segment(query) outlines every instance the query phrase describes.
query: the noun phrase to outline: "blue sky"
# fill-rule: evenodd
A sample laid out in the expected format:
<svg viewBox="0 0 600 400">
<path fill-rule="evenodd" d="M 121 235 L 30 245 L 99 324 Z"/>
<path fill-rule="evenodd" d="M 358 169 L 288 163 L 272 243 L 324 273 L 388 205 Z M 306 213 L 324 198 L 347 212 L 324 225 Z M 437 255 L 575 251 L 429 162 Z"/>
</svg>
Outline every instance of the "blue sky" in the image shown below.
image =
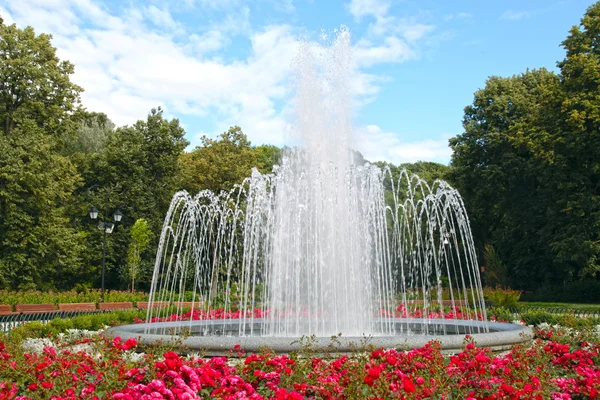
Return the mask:
<svg viewBox="0 0 600 400">
<path fill-rule="evenodd" d="M 349 27 L 352 37 L 355 71 L 352 81 L 355 109 L 354 121 L 355 145 L 369 160 L 385 160 L 396 163 L 420 160 L 449 162 L 451 153 L 447 145 L 448 138 L 460 133 L 463 108 L 472 101 L 473 94 L 492 75 L 509 76 L 533 68 L 544 67 L 555 70 L 556 62 L 565 56 L 560 43 L 594 1 L 574 0 L 563 1 L 359 0 L 147 0 L 0 0 L 0 13 L 6 22 L 32 26 L 39 32 L 52 33 L 61 58 L 71 60 L 77 66 L 73 80 L 85 88 L 82 102 L 89 110 L 105 112 L 118 125 L 130 124 L 144 117 L 152 107 L 162 106 L 168 116 L 180 118 L 193 147 L 202 135 L 215 136 L 232 125 L 240 125 L 254 144 L 284 144 L 289 110 L 291 64 L 301 40 L 317 40 L 322 31 L 330 33 L 341 25 Z"/>
</svg>

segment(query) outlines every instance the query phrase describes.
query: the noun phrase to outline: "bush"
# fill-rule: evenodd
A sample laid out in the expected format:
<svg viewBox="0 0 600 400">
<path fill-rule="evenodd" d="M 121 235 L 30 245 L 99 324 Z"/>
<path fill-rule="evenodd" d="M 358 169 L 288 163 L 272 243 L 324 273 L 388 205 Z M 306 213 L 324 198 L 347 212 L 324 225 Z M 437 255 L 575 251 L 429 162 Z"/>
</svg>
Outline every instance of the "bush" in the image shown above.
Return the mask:
<svg viewBox="0 0 600 400">
<path fill-rule="evenodd" d="M 487 310 L 488 319 L 493 320 L 500 322 L 511 322 L 514 318 L 513 314 L 508 308 L 502 307 L 492 307 Z"/>
<path fill-rule="evenodd" d="M 527 310 L 520 313 L 521 319 L 528 325 L 534 325 L 536 326 L 542 323 L 547 323 L 551 325 L 558 324 L 562 316 L 561 315 L 553 314 L 542 309 L 538 310 Z"/>
<path fill-rule="evenodd" d="M 50 291 L 46 292 L 34 290 L 20 291 L 0 290 L 0 303 L 13 305 L 20 304 L 46 304 L 71 303 L 94 302 L 99 302 L 101 298 L 101 291 L 98 289 L 87 289 L 80 287 L 69 291 L 57 292 Z M 143 292 L 115 291 L 105 291 L 105 302 L 148 301 L 148 294 Z"/>
<path fill-rule="evenodd" d="M 503 289 L 499 287 L 494 288 L 485 288 L 483 292 L 486 303 L 488 306 L 503 307 L 516 307 L 518 304 L 521 295 L 521 291 L 508 289 Z"/>
</svg>

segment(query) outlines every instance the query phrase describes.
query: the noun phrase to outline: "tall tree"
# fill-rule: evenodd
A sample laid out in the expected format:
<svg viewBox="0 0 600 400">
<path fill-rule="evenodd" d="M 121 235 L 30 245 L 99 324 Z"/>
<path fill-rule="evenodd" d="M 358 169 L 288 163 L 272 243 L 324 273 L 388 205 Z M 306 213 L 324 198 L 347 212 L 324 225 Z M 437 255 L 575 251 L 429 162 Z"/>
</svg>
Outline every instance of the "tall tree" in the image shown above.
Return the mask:
<svg viewBox="0 0 600 400">
<path fill-rule="evenodd" d="M 559 63 L 561 82 L 561 134 L 554 139 L 555 158 L 554 162 L 556 190 L 560 195 L 557 199 L 557 211 L 552 217 L 557 225 L 550 243 L 557 257 L 557 261 L 567 266 L 569 275 L 575 278 L 600 278 L 600 89 L 600 1 L 589 7 L 578 26 L 573 27 L 562 45 L 566 51 L 566 58 Z"/>
<path fill-rule="evenodd" d="M 18 124 L 26 120 L 32 120 L 47 133 L 62 135 L 71 132 L 73 121 L 69 117 L 79 106 L 79 95 L 82 89 L 70 81 L 70 76 L 74 71 L 74 65 L 67 61 L 61 61 L 56 55 L 56 49 L 50 44 L 51 36 L 46 34 L 36 35 L 32 26 L 20 30 L 15 24 L 7 25 L 0 23 L 0 118 L 5 135 L 9 135 Z"/>
<path fill-rule="evenodd" d="M 546 184 L 550 178 L 545 157 L 552 132 L 547 130 L 555 113 L 549 112 L 558 88 L 558 77 L 544 68 L 508 78 L 492 77 L 487 81 L 485 88 L 476 92 L 473 104 L 466 107 L 463 123 L 465 132 L 450 140 L 453 151 L 450 179 L 454 182 L 465 200 L 475 238 L 481 255 L 484 243 L 491 243 L 496 250 L 499 257 L 505 264 L 512 283 L 532 287 L 549 278 L 552 257 L 548 245 L 548 232 L 544 231 L 549 201 Z"/>
<path fill-rule="evenodd" d="M 89 154 L 86 158 L 87 162 L 82 165 L 82 174 L 86 183 L 80 187 L 79 196 L 87 203 L 78 208 L 83 222 L 93 199 L 85 197 L 87 192 L 86 188 L 96 184 L 109 191 L 109 213 L 117 208 L 121 208 L 124 214 L 123 221 L 111 235 L 107 255 L 107 287 L 118 287 L 121 283 L 117 269 L 127 265 L 127 248 L 129 241 L 129 230 L 137 219 L 144 218 L 152 231 L 161 231 L 163 220 L 173 195 L 177 189 L 177 178 L 179 174 L 179 157 L 188 143 L 184 138 L 185 134 L 177 119 L 168 120 L 164 118 L 162 109 L 152 109 L 146 119 L 138 121 L 133 125 L 118 128 L 108 136 L 102 153 Z M 98 247 L 102 242 L 99 231 L 91 229 L 89 236 L 89 244 L 97 248 L 88 254 L 90 264 L 95 265 L 99 264 Z M 94 202 L 99 203 L 105 197 L 101 196 Z"/>
<path fill-rule="evenodd" d="M 79 106 L 79 94 L 82 89 L 70 81 L 70 75 L 74 72 L 72 64 L 58 59 L 47 34 L 36 35 L 32 28 L 18 29 L 15 24 L 8 26 L 0 22 L 0 122 L 2 129 L 0 136 L 0 286 L 18 288 L 68 286 L 70 277 L 77 273 L 81 265 L 79 255 L 82 245 L 81 235 L 71 226 L 65 208 L 80 178 L 69 159 L 60 154 L 65 138 L 72 134 L 76 123 L 73 119 L 74 112 Z"/>
<path fill-rule="evenodd" d="M 207 189 L 217 193 L 231 190 L 235 184 L 239 184 L 246 178 L 250 176 L 252 168 L 264 168 L 263 162 L 268 162 L 277 156 L 272 148 L 265 148 L 258 151 L 253 147 L 247 137 L 237 125 L 220 135 L 218 139 L 212 139 L 205 136 L 201 138 L 202 146 L 196 147 L 192 152 L 183 154 L 180 160 L 182 166 L 181 187 L 191 193 Z"/>
</svg>

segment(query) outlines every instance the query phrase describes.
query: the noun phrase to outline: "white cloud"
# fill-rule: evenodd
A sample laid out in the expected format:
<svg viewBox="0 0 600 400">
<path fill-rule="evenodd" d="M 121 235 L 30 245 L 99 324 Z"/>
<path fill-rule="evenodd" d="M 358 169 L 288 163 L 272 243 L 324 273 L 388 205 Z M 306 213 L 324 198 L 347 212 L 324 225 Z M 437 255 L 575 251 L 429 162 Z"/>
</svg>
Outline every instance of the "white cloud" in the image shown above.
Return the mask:
<svg viewBox="0 0 600 400">
<path fill-rule="evenodd" d="M 12 3 L 9 8 L 21 25 L 40 25 L 39 31 L 54 33 L 53 43 L 58 49 L 59 57 L 72 61 L 77 66 L 73 80 L 86 89 L 81 100 L 88 109 L 107 113 L 118 125 L 130 124 L 143 117 L 152 107 L 161 106 L 170 114 L 209 116 L 222 129 L 234 124 L 242 125 L 254 142 L 281 144 L 282 140 L 280 136 L 285 124 L 275 101 L 284 97 L 291 63 L 297 49 L 297 41 L 292 29 L 286 26 L 271 26 L 251 35 L 251 51 L 247 59 L 228 62 L 204 58 L 203 54 L 220 48 L 228 39 L 222 31 L 213 30 L 201 35 L 192 36 L 185 44 L 178 44 L 171 36 L 154 32 L 139 19 L 139 14 L 129 12 L 120 17 L 116 17 L 101 9 L 79 0 L 47 2 L 42 5 L 35 0 Z M 151 6 L 143 11 L 154 23 L 171 28 L 176 26 L 169 14 Z M 84 23 L 91 15 L 112 23 L 99 27 Z M 224 20 L 225 31 L 233 29 L 234 20 Z M 247 15 L 247 9 L 240 9 L 241 13 Z M 28 12 L 35 7 L 36 13 Z"/>
<path fill-rule="evenodd" d="M 9 25 L 13 24 L 14 22 L 14 21 L 10 13 L 4 9 L 5 8 L 0 7 L 0 17 L 4 20 L 4 24 Z"/>
<path fill-rule="evenodd" d="M 189 43 L 186 46 L 191 54 L 198 56 L 213 52 L 218 50 L 225 46 L 225 44 L 229 41 L 226 35 L 222 32 L 218 30 L 211 30 L 201 35 L 195 34 L 190 35 L 188 39 Z"/>
<path fill-rule="evenodd" d="M 388 0 L 351 0 L 347 6 L 351 14 L 359 21 L 363 16 L 367 16 L 382 17 L 386 15 L 389 9 L 390 4 Z"/>
<path fill-rule="evenodd" d="M 410 24 L 404 24 L 400 23 L 395 31 L 399 33 L 409 42 L 415 42 L 421 39 L 426 35 L 434 30 L 434 26 L 430 25 L 416 23 Z"/>
<path fill-rule="evenodd" d="M 518 20 L 524 19 L 529 17 L 532 16 L 532 13 L 527 11 L 519 11 L 507 10 L 501 15 L 500 19 L 511 20 L 515 21 Z"/>
<path fill-rule="evenodd" d="M 426 161 L 433 161 L 446 164 L 450 161 L 451 151 L 448 145 L 448 140 L 452 135 L 444 135 L 438 139 L 427 139 L 419 141 L 412 141 L 404 140 L 401 134 L 393 132 L 386 132 L 376 125 L 367 125 L 359 128 L 355 130 L 355 145 L 357 150 L 361 152 L 366 159 L 373 161 L 387 161 L 396 164 L 407 162 Z"/>
<path fill-rule="evenodd" d="M 162 28 L 171 29 L 175 29 L 178 25 L 172 17 L 170 13 L 167 9 L 160 9 L 153 5 L 144 8 L 144 13 L 151 22 L 155 25 Z"/>
<path fill-rule="evenodd" d="M 185 26 L 175 20 L 168 10 L 150 6 L 138 9 L 127 8 L 116 14 L 90 0 L 20 0 L 9 3 L 2 14 L 10 15 L 20 26 L 33 25 L 37 31 L 51 33 L 60 58 L 69 60 L 76 65 L 73 81 L 85 88 L 82 98 L 84 106 L 93 111 L 104 112 L 118 125 L 131 124 L 145 116 L 152 107 L 162 106 L 167 115 L 191 116 L 208 119 L 215 128 L 213 134 L 224 131 L 231 125 L 241 125 L 253 143 L 284 144 L 284 132 L 288 130 L 286 101 L 293 62 L 299 48 L 299 29 L 286 25 L 276 25 L 253 29 L 250 24 L 250 9 L 233 0 L 223 2 L 234 8 L 218 21 L 207 19 L 211 22 L 193 33 L 181 34 Z M 387 3 L 378 3 L 375 12 L 388 30 L 386 35 L 357 41 L 353 49 L 355 54 L 355 69 L 350 84 L 355 103 L 358 107 L 374 100 L 386 78 L 364 70 L 377 64 L 407 61 L 418 57 L 418 42 L 434 28 L 413 21 L 396 19 L 387 15 Z M 223 60 L 218 52 L 228 46 L 233 35 L 243 35 L 248 38 L 250 45 L 244 57 Z M 218 6 L 207 0 L 197 0 L 193 5 L 209 8 Z M 367 12 L 365 6 L 376 3 L 363 0 L 362 6 L 357 5 L 356 12 Z M 189 134 L 193 145 L 198 144 L 198 135 Z M 391 137 L 395 134 L 380 133 L 373 137 Z M 400 23 L 399 27 L 391 24 L 392 20 Z M 156 26 L 166 28 L 157 33 Z M 282 4 L 294 4 L 283 0 Z"/>
<path fill-rule="evenodd" d="M 383 40 L 382 45 L 375 45 L 367 40 L 359 41 L 355 47 L 354 52 L 357 65 L 361 67 L 369 67 L 375 64 L 390 62 L 399 62 L 417 58 L 416 57 L 416 52 L 405 41 L 394 36 L 389 36 Z"/>
<path fill-rule="evenodd" d="M 423 24 L 412 18 L 400 18 L 389 14 L 390 4 L 389 0 L 352 0 L 346 6 L 356 20 L 360 20 L 364 17 L 371 17 L 375 20 L 368 25 L 368 37 L 359 41 L 355 47 L 355 59 L 358 67 L 370 67 L 378 63 L 401 62 L 417 59 L 419 55 L 419 49 L 418 42 L 435 29 L 433 25 Z"/>
</svg>

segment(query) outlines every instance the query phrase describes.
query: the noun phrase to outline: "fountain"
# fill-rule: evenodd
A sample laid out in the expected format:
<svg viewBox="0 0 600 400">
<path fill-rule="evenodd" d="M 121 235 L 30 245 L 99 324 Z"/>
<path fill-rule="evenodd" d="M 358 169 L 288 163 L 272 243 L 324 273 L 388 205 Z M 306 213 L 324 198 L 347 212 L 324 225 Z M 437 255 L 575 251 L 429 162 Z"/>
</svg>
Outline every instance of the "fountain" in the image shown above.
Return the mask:
<svg viewBox="0 0 600 400">
<path fill-rule="evenodd" d="M 432 186 L 404 170 L 397 176 L 390 169 L 357 164 L 352 147 L 351 106 L 352 63 L 348 30 L 341 29 L 330 47 L 303 44 L 296 60 L 294 149 L 288 150 L 273 174 L 264 175 L 256 171 L 232 192 L 217 194 L 204 190 L 193 197 L 184 191 L 175 194 L 164 222 L 156 259 L 149 303 L 160 301 L 175 305 L 181 315 L 187 297 L 193 299 L 191 306 L 195 311 L 185 320 L 170 321 L 166 310 L 149 306 L 146 323 L 112 328 L 110 334 L 124 338 L 137 337 L 141 344 L 176 338 L 183 349 L 203 349 L 210 355 L 225 354 L 238 343 L 249 352 L 266 346 L 277 352 L 288 352 L 298 347 L 302 337 L 313 336 L 313 346 L 328 348 L 334 335 L 337 351 L 347 352 L 364 341 L 379 347 L 418 347 L 436 338 L 447 352 L 461 348 L 465 334 L 469 334 L 481 345 L 501 349 L 527 339 L 531 331 L 518 325 L 487 322 L 479 271 L 468 219 L 460 194 L 446 183 L 438 180 Z M 211 311 L 218 307 L 226 319 L 215 319 Z"/>
</svg>

